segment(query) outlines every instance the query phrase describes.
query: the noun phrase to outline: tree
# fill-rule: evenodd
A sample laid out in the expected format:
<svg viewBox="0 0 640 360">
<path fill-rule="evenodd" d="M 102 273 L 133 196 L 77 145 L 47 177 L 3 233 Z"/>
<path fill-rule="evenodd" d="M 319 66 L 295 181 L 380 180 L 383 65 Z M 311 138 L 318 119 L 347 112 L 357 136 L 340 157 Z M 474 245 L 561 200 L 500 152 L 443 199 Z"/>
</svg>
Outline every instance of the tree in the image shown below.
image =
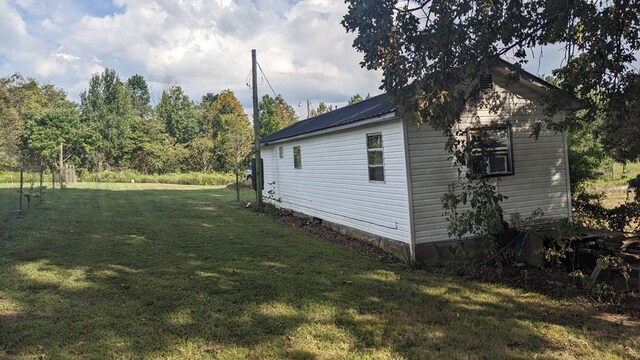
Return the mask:
<svg viewBox="0 0 640 360">
<path fill-rule="evenodd" d="M 0 132 L 0 167 L 15 165 L 17 160 L 19 132 L 21 120 L 18 112 L 11 104 L 7 90 L 3 88 L 0 88 L 0 129 L 3 129 Z"/>
<path fill-rule="evenodd" d="M 185 94 L 180 86 L 174 86 L 163 91 L 160 102 L 156 109 L 158 117 L 164 122 L 167 131 L 170 136 L 174 138 L 176 143 L 182 144 L 186 144 L 195 138 L 198 132 L 198 121 L 196 113 L 192 103 L 187 95 Z"/>
<path fill-rule="evenodd" d="M 217 94 L 210 93 L 206 93 L 206 94 L 202 96 L 200 104 L 201 105 L 206 108 L 210 107 L 213 103 L 217 99 L 219 95 Z"/>
<path fill-rule="evenodd" d="M 40 84 L 34 79 L 30 78 L 26 78 L 20 74 L 15 74 L 9 77 L 0 78 L 0 87 L 4 89 L 4 94 L 10 106 L 14 108 L 20 116 L 29 111 L 54 106 L 66 101 L 66 95 L 63 90 L 57 88 L 50 84 Z"/>
<path fill-rule="evenodd" d="M 212 171 L 215 164 L 215 145 L 214 139 L 201 133 L 200 135 L 193 139 L 188 145 L 189 155 L 188 160 L 190 164 L 190 169 L 195 171 L 208 172 Z"/>
<path fill-rule="evenodd" d="M 27 118 L 36 112 L 40 113 L 47 109 L 59 106 L 71 106 L 66 99 L 66 94 L 60 89 L 50 84 L 40 84 L 34 79 L 26 78 L 19 74 L 15 74 L 9 77 L 0 78 L 0 129 L 0 165 L 12 166 L 17 163 L 20 153 L 24 153 L 20 136 L 21 131 Z"/>
<path fill-rule="evenodd" d="M 313 108 L 310 115 L 311 117 L 321 115 L 325 113 L 329 112 L 335 109 L 332 105 L 328 105 L 321 101 L 320 103 L 319 101 L 318 107 L 314 110 Z"/>
<path fill-rule="evenodd" d="M 598 127 L 597 132 L 600 140 L 606 152 L 610 154 L 615 160 L 623 163 L 629 161 L 636 161 L 640 159 L 640 74 L 630 74 L 623 79 L 622 89 L 619 94 L 608 100 L 602 111 L 603 120 Z"/>
<path fill-rule="evenodd" d="M 181 144 L 175 144 L 175 140 L 166 133 L 164 124 L 156 117 L 151 117 L 148 119 L 137 119 L 133 122 L 129 142 L 132 146 L 128 153 L 126 158 L 128 167 L 145 174 L 152 173 L 163 173 L 179 171 L 186 155 L 186 151 Z"/>
<path fill-rule="evenodd" d="M 230 114 L 223 114 L 220 119 L 223 130 L 220 133 L 220 140 L 218 148 L 218 152 L 224 159 L 224 168 L 234 174 L 236 178 L 236 183 L 237 201 L 240 201 L 239 188 L 239 179 L 241 175 L 246 167 L 246 161 L 248 156 L 252 151 L 251 145 L 253 141 L 252 131 L 251 126 L 246 115 Z"/>
<path fill-rule="evenodd" d="M 273 98 L 269 95 L 264 95 L 259 104 L 260 127 L 259 131 L 260 137 L 264 137 L 288 126 L 298 121 L 298 117 L 295 111 L 284 99 L 280 94 Z"/>
<path fill-rule="evenodd" d="M 222 91 L 214 96 L 206 95 L 206 100 L 210 105 L 202 109 L 202 135 L 212 139 L 214 143 L 214 163 L 213 167 L 216 169 L 225 169 L 225 160 L 219 148 L 221 139 L 227 131 L 222 119 L 226 115 L 233 115 L 240 118 L 248 119 L 243 107 L 232 91 L 227 89 Z M 203 103 L 205 102 L 205 98 L 203 98 Z"/>
<path fill-rule="evenodd" d="M 383 70 L 382 88 L 388 92 L 402 115 L 418 124 L 427 123 L 448 136 L 447 149 L 452 152 L 459 166 L 465 166 L 466 151 L 464 143 L 457 141 L 455 127 L 468 103 L 475 100 L 490 101 L 479 97 L 479 77 L 501 64 L 501 56 L 509 56 L 513 64 L 510 78 L 517 80 L 520 68 L 527 62 L 529 49 L 550 44 L 562 44 L 565 48 L 565 60 L 562 66 L 554 71 L 562 86 L 546 100 L 546 126 L 558 130 L 577 128 L 584 122 L 594 122 L 601 113 L 603 133 L 617 135 L 600 137 L 604 146 L 619 159 L 635 160 L 639 155 L 637 109 L 640 98 L 638 70 L 632 66 L 640 47 L 638 36 L 640 25 L 640 2 L 620 0 L 605 2 L 582 0 L 568 2 L 539 0 L 527 1 L 439 1 L 431 0 L 407 1 L 347 0 L 349 10 L 341 22 L 347 31 L 357 33 L 353 46 L 365 56 L 360 65 L 372 70 Z M 579 118 L 572 114 L 559 122 L 554 122 L 552 115 L 573 105 L 576 93 L 582 101 L 586 112 Z M 495 189 L 488 186 L 473 195 L 496 199 Z M 481 199 L 477 197 L 470 202 L 480 203 Z"/>
<path fill-rule="evenodd" d="M 199 133 L 206 134 L 205 136 L 213 137 L 213 121 L 212 117 L 211 110 L 213 104 L 217 99 L 219 94 L 208 93 L 203 95 L 200 102 L 197 106 L 199 119 Z"/>
<path fill-rule="evenodd" d="M 347 104 L 350 105 L 357 103 L 362 101 L 362 97 L 358 94 L 354 94 L 348 101 Z"/>
<path fill-rule="evenodd" d="M 150 103 L 151 103 L 151 98 L 148 85 L 143 76 L 136 74 L 129 78 L 126 83 L 126 86 L 132 97 L 132 105 L 137 116 L 142 119 L 145 119 L 149 117 L 152 110 Z"/>
<path fill-rule="evenodd" d="M 218 94 L 212 96 L 208 94 L 203 97 L 203 103 L 208 105 L 203 109 L 202 131 L 214 138 L 218 135 L 222 127 L 221 120 L 221 116 L 227 114 L 235 114 L 240 115 L 245 114 L 244 109 L 232 90 L 227 89 L 222 91 Z"/>
<path fill-rule="evenodd" d="M 105 69 L 103 73 L 93 74 L 89 84 L 89 89 L 80 94 L 81 104 L 81 115 L 83 123 L 87 125 L 90 135 L 93 139 L 89 152 L 89 167 L 94 170 L 102 170 L 104 166 L 119 166 L 132 145 L 126 141 L 130 137 L 131 127 L 136 115 L 131 94 L 127 88 L 120 80 L 115 70 Z"/>
<path fill-rule="evenodd" d="M 21 131 L 22 157 L 25 161 L 37 164 L 44 161 L 54 167 L 60 167 L 59 158 L 59 148 L 62 143 L 64 147 L 64 163 L 70 160 L 78 164 L 84 155 L 85 150 L 86 134 L 80 120 L 80 114 L 75 105 L 68 104 L 54 107 L 31 111 L 25 115 L 25 121 Z"/>
</svg>

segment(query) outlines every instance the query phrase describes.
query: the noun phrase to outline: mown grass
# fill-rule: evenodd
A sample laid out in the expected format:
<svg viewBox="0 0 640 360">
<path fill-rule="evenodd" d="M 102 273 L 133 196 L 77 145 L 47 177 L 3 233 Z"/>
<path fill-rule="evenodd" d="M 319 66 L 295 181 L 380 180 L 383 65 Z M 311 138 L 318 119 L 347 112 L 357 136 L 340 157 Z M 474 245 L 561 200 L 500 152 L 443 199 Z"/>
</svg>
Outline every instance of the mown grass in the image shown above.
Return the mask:
<svg viewBox="0 0 640 360">
<path fill-rule="evenodd" d="M 7 221 L 10 215 L 15 212 L 19 209 L 19 203 L 18 190 L 15 184 L 11 186 L 7 184 L 0 184 L 0 229 L 2 229 L 3 224 Z"/>
<path fill-rule="evenodd" d="M 337 245 L 310 237 L 290 227 L 276 224 L 270 217 L 247 210 L 233 201 L 235 192 L 223 189 L 143 184 L 83 184 L 79 187 L 47 195 L 43 203 L 3 227 L 0 245 L 0 358 L 54 358 L 283 359 L 389 359 L 406 358 L 423 359 L 578 358 L 607 359 L 640 357 L 640 326 L 635 319 L 597 313 L 589 308 L 502 286 L 433 275 L 401 266 L 380 264 Z M 253 200 L 253 193 L 242 193 L 245 201 Z M 0 197 L 11 189 L 0 189 Z"/>
</svg>

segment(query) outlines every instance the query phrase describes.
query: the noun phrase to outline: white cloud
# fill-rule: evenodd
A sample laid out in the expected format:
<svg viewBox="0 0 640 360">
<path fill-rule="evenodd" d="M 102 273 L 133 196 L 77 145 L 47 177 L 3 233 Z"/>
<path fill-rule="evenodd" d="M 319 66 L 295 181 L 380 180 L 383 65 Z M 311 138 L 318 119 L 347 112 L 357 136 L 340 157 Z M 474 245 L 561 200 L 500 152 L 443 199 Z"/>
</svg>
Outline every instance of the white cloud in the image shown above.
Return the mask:
<svg viewBox="0 0 640 360">
<path fill-rule="evenodd" d="M 251 107 L 250 90 L 244 85 L 250 70 L 250 52 L 254 47 L 258 52 L 258 60 L 275 90 L 293 104 L 309 99 L 316 103 L 321 100 L 332 103 L 343 102 L 356 92 L 363 94 L 378 92 L 379 75 L 359 68 L 360 55 L 351 47 L 353 36 L 345 32 L 339 22 L 347 9 L 342 0 L 313 0 L 294 3 L 280 0 L 219 0 L 215 1 L 129 0 L 114 0 L 112 6 L 119 9 L 108 14 L 95 15 L 80 12 L 72 0 L 47 5 L 45 11 L 41 2 L 25 0 L 16 1 L 0 0 L 0 30 L 4 30 L 0 42 L 0 55 L 8 59 L 3 68 L 54 83 L 68 91 L 74 100 L 87 85 L 91 75 L 105 67 L 114 68 L 124 80 L 135 73 L 143 74 L 158 92 L 165 78 L 170 75 L 196 101 L 207 92 L 218 92 L 227 88 L 232 89 L 246 106 Z M 272 93 L 265 81 L 261 81 L 260 94 Z M 17 10 L 33 13 L 27 24 Z"/>
<path fill-rule="evenodd" d="M 51 54 L 51 56 L 57 59 L 64 61 L 70 62 L 74 62 L 80 60 L 80 58 L 71 54 L 62 52 L 63 51 L 61 51 Z"/>
<path fill-rule="evenodd" d="M 62 87 L 77 101 L 79 93 L 87 87 L 91 75 L 107 67 L 115 69 L 123 79 L 137 73 L 144 76 L 156 92 L 161 90 L 165 79 L 171 76 L 196 102 L 204 93 L 232 89 L 247 108 L 251 106 L 251 91 L 244 85 L 251 70 L 250 51 L 257 48 L 259 61 L 275 91 L 282 94 L 293 105 L 310 100 L 314 102 L 344 103 L 354 93 L 377 95 L 381 75 L 360 68 L 361 55 L 352 48 L 353 34 L 347 34 L 339 22 L 348 9 L 342 0 L 309 0 L 303 1 L 271 0 L 116 0 L 101 2 L 87 2 L 83 0 L 0 0 L 0 41 L 1 77 L 19 72 Z M 545 48 L 539 67 L 538 55 L 524 68 L 536 74 L 549 74 L 552 67 L 559 65 L 563 54 L 555 48 Z M 265 81 L 261 81 L 260 94 L 272 93 Z"/>
</svg>

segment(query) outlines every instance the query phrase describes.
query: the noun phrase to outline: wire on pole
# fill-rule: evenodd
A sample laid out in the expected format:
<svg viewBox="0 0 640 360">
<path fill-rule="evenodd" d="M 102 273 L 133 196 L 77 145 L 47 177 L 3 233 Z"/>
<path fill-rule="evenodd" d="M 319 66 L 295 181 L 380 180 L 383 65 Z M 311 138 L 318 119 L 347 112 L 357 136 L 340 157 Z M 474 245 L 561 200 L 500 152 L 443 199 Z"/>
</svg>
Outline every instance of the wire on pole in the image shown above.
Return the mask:
<svg viewBox="0 0 640 360">
<path fill-rule="evenodd" d="M 273 94 L 274 94 L 274 97 L 277 97 L 276 92 L 274 90 L 267 77 L 258 61 L 257 64 L 260 71 L 264 77 Z"/>
</svg>

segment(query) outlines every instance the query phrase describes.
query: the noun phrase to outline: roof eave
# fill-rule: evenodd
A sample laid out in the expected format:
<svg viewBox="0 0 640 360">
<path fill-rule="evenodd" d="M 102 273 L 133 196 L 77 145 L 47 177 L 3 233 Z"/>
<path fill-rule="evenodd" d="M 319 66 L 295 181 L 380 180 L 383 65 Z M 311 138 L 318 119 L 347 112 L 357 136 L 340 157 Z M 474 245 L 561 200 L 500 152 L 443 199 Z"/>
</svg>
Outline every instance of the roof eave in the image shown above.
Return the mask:
<svg viewBox="0 0 640 360">
<path fill-rule="evenodd" d="M 392 120 L 399 118 L 396 110 L 389 112 L 375 117 L 343 125 L 336 126 L 303 134 L 293 136 L 274 140 L 272 141 L 261 143 L 261 146 L 267 146 L 286 142 L 296 140 L 317 136 L 329 134 L 330 133 L 348 130 L 355 128 L 378 123 Z"/>
<path fill-rule="evenodd" d="M 542 95 L 554 90 L 560 90 L 559 87 L 515 65 L 510 63 L 506 60 L 500 59 L 502 66 L 495 68 L 501 75 L 508 75 L 509 72 L 516 71 L 520 74 L 521 83 L 538 93 Z M 576 98 L 571 101 L 571 103 L 563 110 L 568 111 L 576 111 L 584 107 L 579 100 Z"/>
</svg>

